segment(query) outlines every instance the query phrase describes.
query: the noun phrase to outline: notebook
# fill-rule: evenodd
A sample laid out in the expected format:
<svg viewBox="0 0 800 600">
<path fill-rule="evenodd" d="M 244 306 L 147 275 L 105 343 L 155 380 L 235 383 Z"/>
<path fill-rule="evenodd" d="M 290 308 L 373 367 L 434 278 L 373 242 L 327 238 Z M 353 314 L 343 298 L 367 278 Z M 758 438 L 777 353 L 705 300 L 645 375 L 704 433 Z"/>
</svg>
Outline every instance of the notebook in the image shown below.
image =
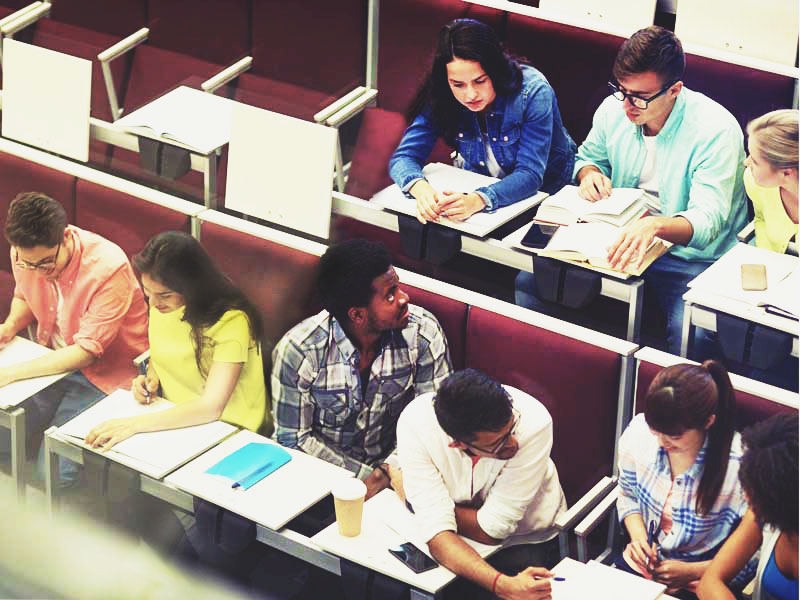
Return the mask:
<svg viewBox="0 0 800 600">
<path fill-rule="evenodd" d="M 291 460 L 291 455 L 285 450 L 277 445 L 252 442 L 243 446 L 206 470 L 206 473 L 225 477 L 233 482 L 232 487 L 246 490 L 254 485 Z"/>
</svg>

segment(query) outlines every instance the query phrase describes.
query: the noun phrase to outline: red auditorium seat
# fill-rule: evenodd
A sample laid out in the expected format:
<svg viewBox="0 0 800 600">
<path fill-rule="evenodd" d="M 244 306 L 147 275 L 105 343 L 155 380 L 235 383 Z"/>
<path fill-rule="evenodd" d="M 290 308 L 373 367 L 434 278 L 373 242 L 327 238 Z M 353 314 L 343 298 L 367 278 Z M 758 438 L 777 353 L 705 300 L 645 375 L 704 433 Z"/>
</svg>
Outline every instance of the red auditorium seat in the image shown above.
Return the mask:
<svg viewBox="0 0 800 600">
<path fill-rule="evenodd" d="M 411 303 L 421 306 L 436 316 L 446 336 L 454 369 L 459 370 L 465 368 L 464 355 L 467 315 L 470 307 L 463 302 L 422 289 L 404 284 L 401 277 L 401 284 L 404 290 L 409 294 Z"/>
<path fill-rule="evenodd" d="M 465 363 L 486 373 L 497 380 L 527 392 L 543 403 L 552 416 L 555 444 L 551 453 L 569 504 L 575 502 L 601 478 L 611 473 L 614 450 L 614 436 L 620 378 L 621 359 L 617 353 L 474 306 L 470 310 L 467 323 Z M 582 444 L 572 443 L 579 438 Z"/>
<path fill-rule="evenodd" d="M 736 390 L 736 419 L 737 429 L 741 430 L 746 427 L 778 413 L 789 412 L 797 412 L 796 408 L 784 405 L 754 394 L 740 390 Z M 644 400 L 649 386 L 655 377 L 664 367 L 660 365 L 640 360 L 638 364 L 634 410 L 636 414 L 644 410 Z"/>
<path fill-rule="evenodd" d="M 120 39 L 147 25 L 147 7 L 146 0 L 113 0 L 113 10 L 109 10 L 109 2 L 105 0 L 61 0 L 53 3 L 50 15 L 53 20 L 85 29 L 112 35 Z M 30 3 L 23 0 L 24 5 Z M 9 0 L 3 0 L 5 4 Z"/>
<path fill-rule="evenodd" d="M 112 241 L 121 247 L 129 257 L 141 250 L 149 239 L 158 233 L 169 230 L 190 232 L 190 220 L 187 215 L 171 209 L 94 183 L 79 179 L 76 186 L 75 221 L 77 226 L 98 234 Z"/>
</svg>

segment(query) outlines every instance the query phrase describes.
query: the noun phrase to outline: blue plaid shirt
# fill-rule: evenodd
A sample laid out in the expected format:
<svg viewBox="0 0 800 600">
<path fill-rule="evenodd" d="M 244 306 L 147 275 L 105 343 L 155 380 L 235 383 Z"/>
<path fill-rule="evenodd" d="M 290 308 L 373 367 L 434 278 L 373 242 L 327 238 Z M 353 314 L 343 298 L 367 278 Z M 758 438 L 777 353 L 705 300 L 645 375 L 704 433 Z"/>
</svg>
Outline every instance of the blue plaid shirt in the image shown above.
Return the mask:
<svg viewBox="0 0 800 600">
<path fill-rule="evenodd" d="M 347 469 L 363 479 L 394 450 L 396 443 L 396 422 L 403 408 L 417 395 L 435 391 L 452 370 L 446 338 L 436 318 L 422 308 L 409 304 L 409 321 L 403 329 L 385 331 L 380 340 L 380 349 L 372 364 L 366 389 L 362 391 L 359 367 L 359 353 L 334 317 L 324 310 L 297 325 L 284 336 L 273 351 L 272 394 L 276 425 L 275 438 L 283 445 L 301 450 Z"/>
<path fill-rule="evenodd" d="M 660 525 L 664 507 L 671 489 L 672 527 L 669 534 L 660 533 L 658 537 L 659 558 L 693 562 L 711 559 L 722 544 L 738 525 L 748 506 L 738 475 L 739 467 L 743 451 L 739 433 L 734 433 L 725 478 L 718 497 L 709 513 L 701 516 L 696 511 L 697 491 L 703 470 L 707 439 L 693 465 L 685 472 L 673 480 L 667 454 L 647 425 L 644 414 L 640 413 L 629 424 L 619 441 L 619 492 L 617 508 L 620 521 L 635 513 L 641 514 L 646 529 L 651 520 Z M 745 581 L 754 575 L 757 560 L 751 560 L 735 581 Z"/>
</svg>

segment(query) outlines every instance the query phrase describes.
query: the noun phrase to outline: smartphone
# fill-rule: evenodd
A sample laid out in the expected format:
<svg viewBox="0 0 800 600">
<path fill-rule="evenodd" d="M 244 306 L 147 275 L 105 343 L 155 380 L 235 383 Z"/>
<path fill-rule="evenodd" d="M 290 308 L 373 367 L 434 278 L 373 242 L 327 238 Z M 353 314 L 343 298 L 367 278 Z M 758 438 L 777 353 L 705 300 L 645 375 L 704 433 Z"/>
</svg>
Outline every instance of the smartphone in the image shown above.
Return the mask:
<svg viewBox="0 0 800 600">
<path fill-rule="evenodd" d="M 434 568 L 439 565 L 431 558 L 412 544 L 407 542 L 402 544 L 398 547 L 393 548 L 389 548 L 389 552 L 416 573 L 420 573 Z"/>
<path fill-rule="evenodd" d="M 523 246 L 540 249 L 545 247 L 553 234 L 558 229 L 558 225 L 544 225 L 536 223 L 533 223 L 531 227 L 520 242 Z"/>
<path fill-rule="evenodd" d="M 741 264 L 741 286 L 743 290 L 754 291 L 767 290 L 767 285 L 766 266 L 763 264 Z"/>
</svg>

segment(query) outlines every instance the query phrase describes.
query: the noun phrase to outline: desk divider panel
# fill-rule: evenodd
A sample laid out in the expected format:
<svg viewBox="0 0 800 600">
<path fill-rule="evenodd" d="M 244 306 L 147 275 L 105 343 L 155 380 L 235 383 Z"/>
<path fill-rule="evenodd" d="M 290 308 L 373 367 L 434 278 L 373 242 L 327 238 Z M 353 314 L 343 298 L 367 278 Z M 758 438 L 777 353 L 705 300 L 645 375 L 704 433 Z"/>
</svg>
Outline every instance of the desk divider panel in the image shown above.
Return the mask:
<svg viewBox="0 0 800 600">
<path fill-rule="evenodd" d="M 797 412 L 800 404 L 800 397 L 795 393 L 741 376 L 730 374 L 736 397 L 736 424 L 739 431 L 746 427 L 778 413 Z M 636 384 L 634 414 L 644 411 L 644 402 L 647 390 L 654 378 L 663 368 L 676 364 L 698 364 L 693 361 L 649 348 L 644 348 L 636 353 Z"/>
<path fill-rule="evenodd" d="M 553 420 L 554 443 L 551 455 L 555 463 L 569 504 L 575 502 L 599 480 L 612 473 L 618 405 L 623 357 L 618 353 L 569 336 L 532 325 L 501 314 L 473 306 L 470 310 L 467 323 L 465 362 L 503 383 L 521 389 L 539 400 L 549 411 Z"/>
<path fill-rule="evenodd" d="M 137 197 L 90 182 L 78 179 L 76 190 L 75 224 L 79 227 L 98 234 L 120 246 L 129 258 L 142 250 L 149 239 L 162 231 L 175 230 L 190 233 L 190 216 L 177 210 L 159 205 Z"/>
</svg>

